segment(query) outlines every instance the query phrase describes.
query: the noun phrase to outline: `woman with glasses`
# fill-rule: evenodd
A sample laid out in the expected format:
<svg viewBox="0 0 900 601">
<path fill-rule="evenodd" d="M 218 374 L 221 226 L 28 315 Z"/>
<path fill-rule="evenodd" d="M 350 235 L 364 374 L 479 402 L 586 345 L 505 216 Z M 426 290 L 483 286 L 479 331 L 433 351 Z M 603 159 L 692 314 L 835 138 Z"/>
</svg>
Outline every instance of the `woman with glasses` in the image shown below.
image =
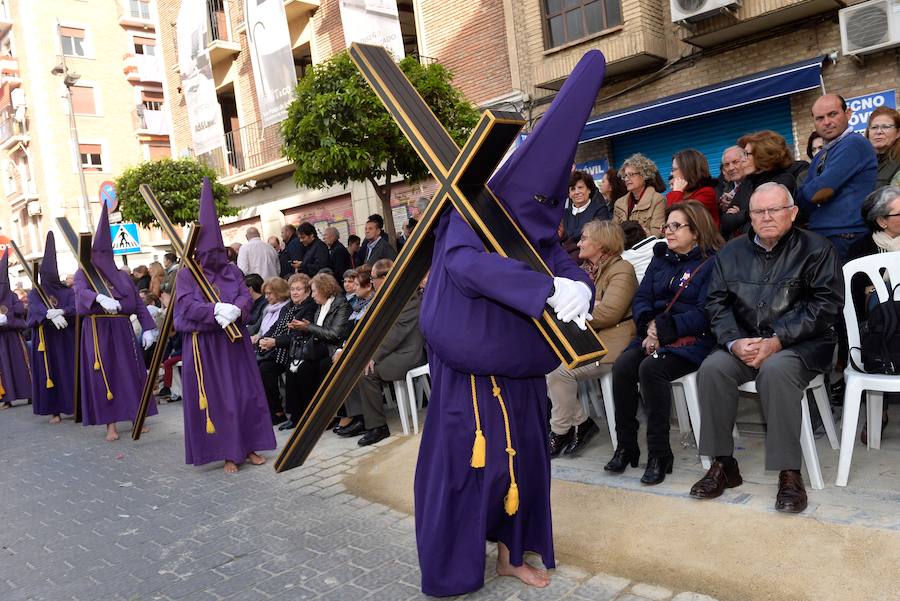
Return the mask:
<svg viewBox="0 0 900 601">
<path fill-rule="evenodd" d="M 747 233 L 750 228 L 748 211 L 750 198 L 754 190 L 764 183 L 773 182 L 784 185 L 793 196 L 796 186 L 796 180 L 791 171 L 794 161 L 793 154 L 782 136 L 774 131 L 766 130 L 742 136 L 736 144 L 745 151 L 742 156 L 745 177 L 734 198 L 731 206 L 721 217 L 720 226 L 723 237 L 729 239 Z"/>
<path fill-rule="evenodd" d="M 674 459 L 669 440 L 671 397 L 670 382 L 696 370 L 715 345 L 705 311 L 707 283 L 714 267 L 714 254 L 724 243 L 707 209 L 697 201 L 689 200 L 666 209 L 665 242 L 656 243 L 653 258 L 634 298 L 632 312 L 638 335 L 613 364 L 613 389 L 618 446 L 612 458 L 604 468 L 608 472 L 623 473 L 628 465 L 637 468 L 640 456 L 637 413 L 639 384 L 647 418 L 648 461 L 641 482 L 648 485 L 660 484 L 672 470 Z"/>
<path fill-rule="evenodd" d="M 628 158 L 619 171 L 619 175 L 625 183 L 627 193 L 616 201 L 614 209 L 613 221 L 620 224 L 626 221 L 634 221 L 641 225 L 648 236 L 661 237 L 660 227 L 663 226 L 666 200 L 659 192 L 665 188 L 660 185 L 661 179 L 656 165 L 644 155 L 638 153 Z"/>
<path fill-rule="evenodd" d="M 877 154 L 878 168 L 877 174 L 876 189 L 884 186 L 891 185 L 893 180 L 900 170 L 900 127 L 900 113 L 894 109 L 882 106 L 873 110 L 869 118 L 865 134 Z M 898 176 L 898 183 L 900 183 L 900 176 Z"/>
<path fill-rule="evenodd" d="M 700 152 L 694 149 L 686 149 L 676 153 L 673 157 L 671 169 L 671 189 L 666 198 L 667 206 L 672 206 L 689 199 L 696 200 L 708 209 L 717 229 L 719 225 L 719 212 L 715 187 L 716 182 L 711 178 L 707 158 Z"/>
</svg>

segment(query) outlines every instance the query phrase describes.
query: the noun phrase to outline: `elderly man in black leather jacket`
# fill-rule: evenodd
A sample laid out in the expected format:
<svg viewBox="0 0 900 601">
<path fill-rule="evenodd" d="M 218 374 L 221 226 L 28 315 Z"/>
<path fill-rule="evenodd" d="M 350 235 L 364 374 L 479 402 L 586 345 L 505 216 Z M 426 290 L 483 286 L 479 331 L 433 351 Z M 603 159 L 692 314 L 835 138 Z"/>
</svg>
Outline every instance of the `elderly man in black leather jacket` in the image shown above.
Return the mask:
<svg viewBox="0 0 900 601">
<path fill-rule="evenodd" d="M 739 385 L 755 379 L 767 422 L 766 469 L 780 471 L 776 510 L 798 514 L 807 507 L 807 497 L 800 471 L 802 456 L 800 443 L 801 401 L 810 379 L 830 369 L 837 338 L 834 327 L 843 304 L 843 277 L 837 253 L 827 238 L 792 226 L 798 212 L 789 191 L 779 183 L 762 184 L 750 199 L 751 232 L 733 240 L 719 252 L 709 284 L 706 308 L 713 332 L 721 348 L 713 352 L 700 367 L 698 381 L 701 413 L 700 454 L 715 457 L 708 473 L 691 488 L 691 497 L 714 498 L 743 482 L 734 457 L 732 431 L 736 417 Z"/>
</svg>

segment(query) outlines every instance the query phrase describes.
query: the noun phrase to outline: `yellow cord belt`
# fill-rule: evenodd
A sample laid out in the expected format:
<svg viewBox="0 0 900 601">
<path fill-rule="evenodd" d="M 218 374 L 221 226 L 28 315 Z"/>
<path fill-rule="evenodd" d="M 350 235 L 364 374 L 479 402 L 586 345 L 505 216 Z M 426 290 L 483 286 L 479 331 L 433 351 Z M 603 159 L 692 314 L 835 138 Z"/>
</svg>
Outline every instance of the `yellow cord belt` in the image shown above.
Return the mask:
<svg viewBox="0 0 900 601">
<path fill-rule="evenodd" d="M 50 376 L 49 362 L 45 342 L 44 325 L 42 324 L 38 327 L 39 340 L 38 351 L 43 353 L 43 360 L 45 368 L 46 382 L 46 389 L 54 388 L 54 384 Z"/>
<path fill-rule="evenodd" d="M 519 494 L 514 471 L 514 459 L 516 452 L 512 445 L 508 412 L 499 387 L 494 376 L 490 376 L 493 396 L 497 399 L 503 416 L 506 440 L 506 451 L 508 455 L 508 465 L 510 480 L 510 486 L 504 501 L 504 509 L 508 515 L 513 515 L 517 512 L 519 505 Z M 486 460 L 486 442 L 482 430 L 477 398 L 475 375 L 470 375 L 471 389 L 476 428 L 470 464 L 472 468 L 484 468 Z"/>
<path fill-rule="evenodd" d="M 98 340 L 96 318 L 102 316 L 94 315 L 90 315 L 94 356 L 93 370 L 100 371 L 107 391 L 107 400 L 113 400 L 113 395 L 109 385 L 107 377 L 100 353 Z"/>
<path fill-rule="evenodd" d="M 216 432 L 214 425 L 209 415 L 208 400 L 205 389 L 205 385 L 201 357 L 198 342 L 198 332 L 193 332 L 192 337 L 192 347 L 195 371 L 197 376 L 199 395 L 199 408 L 206 413 L 206 430 L 207 434 L 215 434 Z"/>
</svg>

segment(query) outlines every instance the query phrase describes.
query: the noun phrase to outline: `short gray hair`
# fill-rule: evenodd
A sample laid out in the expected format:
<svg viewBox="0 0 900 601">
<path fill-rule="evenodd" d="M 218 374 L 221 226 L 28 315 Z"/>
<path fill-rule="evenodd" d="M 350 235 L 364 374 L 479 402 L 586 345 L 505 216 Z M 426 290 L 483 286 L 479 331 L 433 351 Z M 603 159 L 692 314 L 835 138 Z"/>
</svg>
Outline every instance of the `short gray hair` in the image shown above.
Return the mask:
<svg viewBox="0 0 900 601">
<path fill-rule="evenodd" d="M 245 233 L 246 239 L 248 240 L 256 238 L 260 238 L 260 233 L 258 229 L 253 226 L 249 226 L 251 227 L 246 228 Z"/>
<path fill-rule="evenodd" d="M 751 195 L 749 203 L 751 204 L 754 197 L 761 193 L 770 192 L 777 190 L 780 190 L 784 195 L 789 206 L 793 206 L 795 203 L 794 199 L 789 189 L 781 183 L 775 182 L 766 182 L 756 188 Z"/>
<path fill-rule="evenodd" d="M 874 232 L 881 231 L 884 229 L 878 224 L 877 219 L 886 217 L 890 212 L 890 204 L 900 196 L 900 187 L 894 186 L 885 186 L 875 190 L 867 196 L 863 202 L 861 209 L 862 216 L 868 228 Z"/>
<path fill-rule="evenodd" d="M 419 211 L 424 213 L 430 200 L 429 198 L 423 196 L 418 198 L 415 202 L 415 206 L 417 207 Z"/>
<path fill-rule="evenodd" d="M 744 153 L 744 149 L 739 146 L 735 145 L 732 145 L 723 150 L 722 155 L 722 160 L 721 158 L 722 163 L 724 163 L 724 159 L 726 154 L 730 151 L 736 151 L 740 153 Z"/>
</svg>

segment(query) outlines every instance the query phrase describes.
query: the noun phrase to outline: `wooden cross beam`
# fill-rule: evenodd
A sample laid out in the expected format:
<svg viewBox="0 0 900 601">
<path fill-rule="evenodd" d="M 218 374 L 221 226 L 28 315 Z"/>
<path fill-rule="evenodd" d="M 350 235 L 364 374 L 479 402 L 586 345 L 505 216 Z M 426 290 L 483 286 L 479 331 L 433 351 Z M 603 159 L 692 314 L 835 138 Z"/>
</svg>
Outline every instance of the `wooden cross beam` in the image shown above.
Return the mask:
<svg viewBox="0 0 900 601">
<path fill-rule="evenodd" d="M 182 257 L 182 267 L 188 268 L 208 302 L 213 303 L 221 302 L 218 293 L 206 277 L 201 267 L 193 257 L 193 253 L 185 254 L 185 247 L 177 231 L 149 186 L 141 183 L 139 190 L 145 201 L 157 220 L 157 224 L 169 238 L 176 254 Z M 241 339 L 242 335 L 237 325 L 232 322 L 225 330 L 230 341 L 234 342 Z"/>
<path fill-rule="evenodd" d="M 461 151 L 386 51 L 381 47 L 353 44 L 350 50 L 351 57 L 439 183 L 440 188 L 398 256 L 393 268 L 349 338 L 340 357 L 331 367 L 289 441 L 274 464 L 279 472 L 301 465 L 340 406 L 352 390 L 372 356 L 430 266 L 434 240 L 432 232 L 445 208 L 452 205 L 474 230 L 489 251 L 524 262 L 543 274 L 553 275 L 533 246 L 503 206 L 485 184 L 525 122 L 519 114 L 486 111 Z M 573 323 L 561 323 L 548 306 L 535 324 L 563 363 L 572 369 L 598 360 L 607 352 L 593 330 L 582 331 Z"/>
<path fill-rule="evenodd" d="M 144 386 L 141 399 L 133 424 L 131 436 L 134 441 L 139 440 L 150 404 L 150 400 L 158 379 L 158 372 L 164 358 L 163 356 L 174 324 L 174 312 L 176 288 L 176 284 L 173 282 L 170 300 L 165 312 L 162 324 L 159 329 L 159 335 L 148 369 L 148 373 Z M 194 224 L 191 229 L 187 241 L 183 246 L 184 253 L 181 257 L 182 265 L 186 264 L 187 257 L 192 257 L 195 250 L 201 227 L 199 224 Z"/>
</svg>

